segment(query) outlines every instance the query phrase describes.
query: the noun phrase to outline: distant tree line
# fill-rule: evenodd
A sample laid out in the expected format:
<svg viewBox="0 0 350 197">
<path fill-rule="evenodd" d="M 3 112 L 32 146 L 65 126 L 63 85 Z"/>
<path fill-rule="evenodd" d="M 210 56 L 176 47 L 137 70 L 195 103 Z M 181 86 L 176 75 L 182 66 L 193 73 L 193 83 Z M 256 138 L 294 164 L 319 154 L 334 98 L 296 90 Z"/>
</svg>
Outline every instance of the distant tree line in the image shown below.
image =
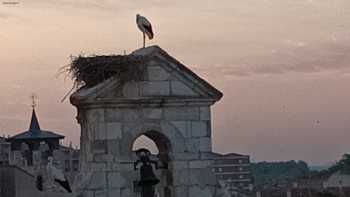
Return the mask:
<svg viewBox="0 0 350 197">
<path fill-rule="evenodd" d="M 308 175 L 310 171 L 307 163 L 303 161 L 297 161 L 291 160 L 291 161 L 269 162 L 263 161 L 265 162 L 253 163 L 251 166 L 252 171 L 254 178 L 255 184 L 257 185 L 274 184 L 299 178 L 299 177 L 303 177 Z"/>
<path fill-rule="evenodd" d="M 308 165 L 305 161 L 298 161 L 290 160 L 292 161 L 269 162 L 265 162 L 267 161 L 256 163 L 251 163 L 251 169 L 253 174 L 255 185 L 269 185 L 285 183 L 291 181 L 304 178 L 313 178 L 329 176 L 335 172 L 339 172 L 343 174 L 350 174 L 350 154 L 347 153 L 342 156 L 342 158 L 333 165 L 326 170 L 318 171 L 311 171 Z"/>
<path fill-rule="evenodd" d="M 342 158 L 330 167 L 328 169 L 320 171 L 321 172 L 314 172 L 313 171 L 312 176 L 328 176 L 336 172 L 340 172 L 341 174 L 345 174 L 350 175 L 350 154 L 348 153 L 347 153 L 343 155 Z"/>
</svg>

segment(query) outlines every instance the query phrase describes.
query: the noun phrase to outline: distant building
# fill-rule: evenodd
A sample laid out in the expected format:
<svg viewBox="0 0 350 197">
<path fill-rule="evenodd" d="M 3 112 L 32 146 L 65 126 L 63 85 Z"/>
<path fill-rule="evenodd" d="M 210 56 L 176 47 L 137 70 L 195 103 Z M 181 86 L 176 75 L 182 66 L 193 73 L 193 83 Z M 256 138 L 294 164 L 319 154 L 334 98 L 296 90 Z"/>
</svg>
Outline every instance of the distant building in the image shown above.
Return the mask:
<svg viewBox="0 0 350 197">
<path fill-rule="evenodd" d="M 60 140 L 64 138 L 64 136 L 55 133 L 50 131 L 42 130 L 40 127 L 34 108 L 33 108 L 31 120 L 29 130 L 23 132 L 9 138 L 8 140 L 11 144 L 11 151 L 17 151 L 21 152 L 25 159 L 26 165 L 29 166 L 37 165 L 34 160 L 38 160 L 39 159 L 34 157 L 46 157 L 43 159 L 47 159 L 47 157 L 52 155 L 54 150 L 58 150 Z M 39 154 L 44 145 L 47 150 L 43 154 L 37 155 Z"/>
<path fill-rule="evenodd" d="M 75 177 L 79 172 L 79 157 L 80 153 L 79 149 L 75 149 L 71 146 L 68 147 L 61 145 L 61 141 L 64 137 L 64 136 L 53 132 L 41 129 L 34 107 L 33 108 L 30 125 L 28 130 L 8 138 L 0 138 L 0 166 L 16 166 L 33 175 L 40 173 L 43 174 L 46 168 L 48 157 L 51 156 L 54 158 L 54 165 L 62 170 L 71 181 L 73 181 Z"/>
<path fill-rule="evenodd" d="M 54 157 L 56 161 L 56 162 L 60 162 L 58 165 L 63 171 L 68 179 L 71 181 L 69 182 L 73 182 L 76 176 L 77 175 L 78 175 L 80 168 L 79 169 L 80 163 L 80 151 L 79 149 L 75 149 L 71 146 L 68 147 L 60 145 L 59 151 L 55 151 L 55 153 Z"/>
<path fill-rule="evenodd" d="M 50 195 L 44 195 L 44 193 L 38 190 L 36 186 L 36 177 L 21 168 L 20 168 L 16 166 L 0 166 L 0 197 L 40 197 L 49 196 L 53 197 Z M 56 197 L 60 197 L 63 195 L 57 196 L 59 195 L 53 195 Z"/>
<path fill-rule="evenodd" d="M 337 172 L 333 174 L 323 183 L 323 186 L 326 188 L 331 188 L 346 187 L 350 187 L 350 175 L 346 174 L 343 174 L 339 172 Z"/>
<path fill-rule="evenodd" d="M 350 196 L 350 175 L 342 174 L 339 172 L 331 174 L 325 174 L 316 176 L 308 177 L 303 177 L 298 179 L 287 181 L 289 180 L 282 180 L 277 183 L 270 185 L 266 185 L 263 187 L 255 187 L 256 196 L 263 197 L 272 197 L 272 193 L 274 197 L 305 197 L 303 196 L 310 197 L 308 196 L 317 197 L 323 197 L 327 196 L 332 197 L 346 197 Z"/>
<path fill-rule="evenodd" d="M 231 194 L 239 192 L 248 193 L 253 190 L 253 178 L 250 167 L 250 157 L 247 155 L 243 155 L 234 153 L 224 154 L 226 155 L 217 154 L 217 158 L 215 159 L 213 164 L 212 169 L 220 183 L 229 189 Z"/>
<path fill-rule="evenodd" d="M 6 139 L 1 137 L 0 138 L 0 166 L 8 166 L 10 162 L 10 151 L 11 153 L 10 143 L 6 142 Z"/>
</svg>

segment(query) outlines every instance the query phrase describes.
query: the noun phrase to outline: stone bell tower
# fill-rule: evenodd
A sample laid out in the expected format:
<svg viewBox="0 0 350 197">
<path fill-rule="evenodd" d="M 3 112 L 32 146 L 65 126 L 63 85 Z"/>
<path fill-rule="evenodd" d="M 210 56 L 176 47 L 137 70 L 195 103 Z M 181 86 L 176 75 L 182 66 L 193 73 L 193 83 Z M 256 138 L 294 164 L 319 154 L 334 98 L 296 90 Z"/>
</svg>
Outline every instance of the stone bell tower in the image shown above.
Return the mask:
<svg viewBox="0 0 350 197">
<path fill-rule="evenodd" d="M 223 96 L 223 94 L 157 46 L 152 46 L 135 51 L 131 55 L 138 57 L 146 57 L 147 61 L 143 62 L 145 69 L 143 80 L 127 82 L 121 86 L 116 79 L 112 77 L 92 87 L 83 87 L 71 95 L 71 103 L 77 107 L 78 115 L 78 121 L 81 126 L 81 181 L 80 188 L 82 196 L 91 197 L 115 197 L 120 196 L 124 197 L 139 196 L 139 192 L 134 182 L 140 179 L 139 174 L 133 167 L 133 162 L 137 159 L 132 149 L 132 143 L 141 135 L 145 135 L 154 141 L 159 150 L 158 160 L 169 165 L 167 169 L 155 170 L 160 181 L 156 188 L 161 197 L 186 197 L 201 196 L 206 197 L 219 196 L 220 192 L 214 175 L 209 167 L 212 162 L 213 156 L 211 146 L 211 126 L 210 107 Z"/>
</svg>

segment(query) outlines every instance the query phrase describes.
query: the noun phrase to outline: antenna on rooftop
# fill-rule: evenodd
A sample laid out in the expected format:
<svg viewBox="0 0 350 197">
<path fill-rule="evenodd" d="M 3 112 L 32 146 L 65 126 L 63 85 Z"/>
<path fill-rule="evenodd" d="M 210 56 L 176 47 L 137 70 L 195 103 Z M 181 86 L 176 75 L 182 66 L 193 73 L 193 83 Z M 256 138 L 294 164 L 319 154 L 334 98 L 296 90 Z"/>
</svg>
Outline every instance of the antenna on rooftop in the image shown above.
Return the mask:
<svg viewBox="0 0 350 197">
<path fill-rule="evenodd" d="M 31 96 L 32 102 L 31 107 L 34 109 L 36 107 L 37 103 L 36 104 L 37 95 L 34 93 L 32 93 Z"/>
</svg>

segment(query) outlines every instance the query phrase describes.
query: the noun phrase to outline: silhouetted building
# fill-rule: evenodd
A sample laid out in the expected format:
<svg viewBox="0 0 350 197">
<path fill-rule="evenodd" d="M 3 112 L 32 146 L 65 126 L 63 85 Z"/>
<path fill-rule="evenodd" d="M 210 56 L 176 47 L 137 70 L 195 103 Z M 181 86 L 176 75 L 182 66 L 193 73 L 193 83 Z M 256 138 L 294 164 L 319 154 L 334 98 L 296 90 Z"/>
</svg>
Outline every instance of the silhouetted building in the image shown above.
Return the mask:
<svg viewBox="0 0 350 197">
<path fill-rule="evenodd" d="M 59 141 L 65 137 L 50 131 L 42 130 L 40 127 L 34 108 L 33 108 L 31 120 L 30 125 L 28 130 L 16 135 L 9 138 L 8 140 L 11 144 L 11 151 L 21 151 L 26 161 L 28 166 L 33 166 L 33 159 L 34 151 L 39 151 L 41 146 L 47 145 L 47 152 L 45 153 L 46 157 L 52 155 L 53 151 L 59 148 Z"/>
<path fill-rule="evenodd" d="M 58 167 L 63 170 L 63 171 L 70 182 L 73 182 L 78 174 L 80 170 L 80 151 L 79 149 L 75 149 L 71 146 L 67 147 L 68 146 L 63 146 L 61 145 L 58 151 L 55 151 L 54 157 L 56 162 L 59 162 Z"/>
<path fill-rule="evenodd" d="M 10 143 L 6 142 L 6 139 L 1 137 L 0 138 L 0 166 L 8 166 L 10 162 L 10 153 L 11 149 L 10 147 Z"/>
</svg>

